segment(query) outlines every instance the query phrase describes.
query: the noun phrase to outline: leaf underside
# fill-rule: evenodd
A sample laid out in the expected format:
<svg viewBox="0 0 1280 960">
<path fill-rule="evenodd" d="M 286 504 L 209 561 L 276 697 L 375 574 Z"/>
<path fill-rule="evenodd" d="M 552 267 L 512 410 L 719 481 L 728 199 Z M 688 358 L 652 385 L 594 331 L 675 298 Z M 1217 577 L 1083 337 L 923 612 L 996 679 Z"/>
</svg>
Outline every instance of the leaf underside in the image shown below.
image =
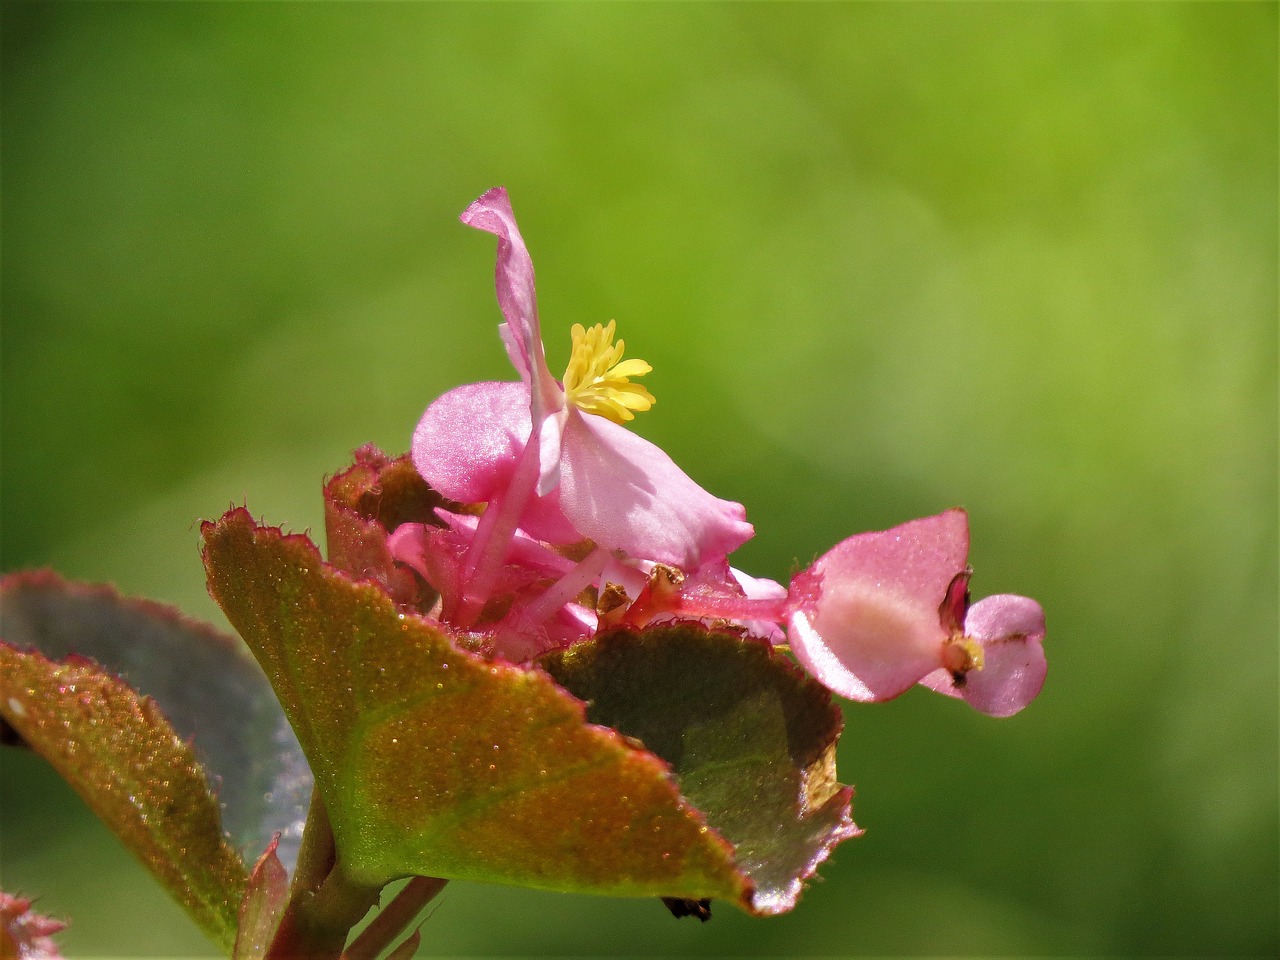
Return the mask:
<svg viewBox="0 0 1280 960">
<path fill-rule="evenodd" d="M 221 803 L 223 825 L 242 855 L 256 858 L 276 833 L 281 833 L 278 854 L 288 868 L 294 862 L 311 790 L 310 769 L 264 673 L 237 638 L 187 618 L 172 606 L 121 596 L 110 586 L 68 582 L 49 570 L 9 574 L 0 579 L 0 638 L 18 648 L 35 649 L 54 661 L 75 653 L 92 659 L 135 690 L 155 700 L 178 734 L 191 745 Z"/>
<path fill-rule="evenodd" d="M 146 866 L 213 941 L 229 954 L 235 939 L 238 907 L 246 884 L 246 871 L 240 857 L 223 838 L 217 801 L 211 794 L 203 771 L 189 746 L 173 729 L 152 699 L 143 697 L 90 660 L 73 655 L 60 663 L 0 642 L 0 715 L 73 786 L 87 804 Z"/>
<path fill-rule="evenodd" d="M 751 883 L 733 862 L 732 849 L 679 793 L 665 763 L 613 731 L 586 723 L 583 704 L 560 689 L 542 672 L 484 660 L 461 651 L 432 622 L 399 610 L 377 583 L 355 580 L 323 561 L 309 539 L 256 525 L 246 510 L 235 510 L 202 528 L 210 591 L 254 652 L 271 680 L 310 761 L 333 826 L 341 864 L 352 879 L 371 885 L 412 874 L 611 895 L 727 899 L 751 910 Z"/>
<path fill-rule="evenodd" d="M 826 690 L 760 641 L 689 624 L 654 627 L 641 633 L 616 631 L 542 659 L 541 664 L 561 686 L 588 703 L 588 719 L 643 741 L 645 746 L 671 765 L 684 796 L 706 816 L 708 823 L 735 846 L 737 863 L 753 884 L 752 911 L 775 914 L 792 908 L 805 880 L 836 844 L 858 833 L 849 816 L 852 790 L 835 782 L 834 750 L 842 725 L 842 715 Z"/>
</svg>

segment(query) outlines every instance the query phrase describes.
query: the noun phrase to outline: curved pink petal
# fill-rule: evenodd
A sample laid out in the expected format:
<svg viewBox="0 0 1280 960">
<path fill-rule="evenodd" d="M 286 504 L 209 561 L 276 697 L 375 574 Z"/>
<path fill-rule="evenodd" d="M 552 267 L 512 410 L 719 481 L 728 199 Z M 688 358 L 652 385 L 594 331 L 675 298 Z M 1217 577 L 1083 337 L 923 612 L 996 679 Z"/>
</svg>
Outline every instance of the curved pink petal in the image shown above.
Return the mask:
<svg viewBox="0 0 1280 960">
<path fill-rule="evenodd" d="M 521 381 L 470 384 L 455 388 L 431 403 L 414 432 L 411 450 L 414 465 L 427 482 L 445 497 L 463 503 L 487 503 L 500 497 L 510 486 L 529 435 L 529 388 Z M 560 511 L 558 492 L 554 490 L 545 497 L 532 497 L 523 507 L 519 526 L 531 535 L 553 543 L 572 543 L 582 538 Z"/>
<path fill-rule="evenodd" d="M 920 683 L 938 692 L 963 699 L 980 712 L 996 717 L 1011 716 L 1026 707 L 1041 691 L 1047 672 L 1047 664 L 1042 645 L 1045 634 L 1044 610 L 1035 600 L 1017 595 L 1001 594 L 985 598 L 972 606 L 965 621 L 966 635 L 983 647 L 983 667 L 967 672 L 959 685 L 946 669 L 936 671 L 923 678 Z"/>
<path fill-rule="evenodd" d="M 529 389 L 522 381 L 467 384 L 449 391 L 430 404 L 415 429 L 411 449 L 414 465 L 431 486 L 446 497 L 464 503 L 488 502 L 507 487 L 529 436 Z"/>
<path fill-rule="evenodd" d="M 412 522 L 400 524 L 387 538 L 387 549 L 395 561 L 408 565 L 429 582 L 432 582 L 432 574 L 426 563 L 426 554 L 428 546 L 425 524 Z"/>
<path fill-rule="evenodd" d="M 532 396 L 532 419 L 538 422 L 564 405 L 563 391 L 547 368 L 538 319 L 533 263 L 520 232 L 505 188 L 497 187 L 488 191 L 470 205 L 459 218 L 463 223 L 495 235 L 498 239 L 495 280 L 497 298 L 506 322 L 500 332 L 513 364 L 530 385 Z"/>
<path fill-rule="evenodd" d="M 985 644 L 1013 637 L 1026 637 L 1038 643 L 1042 642 L 1046 632 L 1044 611 L 1039 603 L 1033 599 L 1019 595 L 999 594 L 986 597 L 971 606 L 964 621 L 965 635 Z"/>
<path fill-rule="evenodd" d="M 957 508 L 933 517 L 911 521 L 886 531 L 855 535 L 837 545 L 792 582 L 788 638 L 793 652 L 820 682 L 842 696 L 859 701 L 883 701 L 897 696 L 941 665 L 942 643 L 947 639 L 938 610 L 955 575 L 965 568 L 968 549 L 967 515 Z"/>
<path fill-rule="evenodd" d="M 723 559 L 753 535 L 753 527 L 746 520 L 743 505 L 716 498 L 694 482 L 659 447 L 606 419 L 572 412 L 564 426 L 559 508 L 581 534 L 610 549 L 619 549 L 633 557 L 660 562 L 692 572 L 706 562 Z"/>
<path fill-rule="evenodd" d="M 742 589 L 746 599 L 785 602 L 788 595 L 787 588 L 770 579 L 753 577 L 735 568 L 729 567 L 729 574 Z M 742 625 L 750 634 L 766 638 L 773 646 L 786 642 L 785 633 L 776 621 L 765 619 L 741 620 Z"/>
</svg>

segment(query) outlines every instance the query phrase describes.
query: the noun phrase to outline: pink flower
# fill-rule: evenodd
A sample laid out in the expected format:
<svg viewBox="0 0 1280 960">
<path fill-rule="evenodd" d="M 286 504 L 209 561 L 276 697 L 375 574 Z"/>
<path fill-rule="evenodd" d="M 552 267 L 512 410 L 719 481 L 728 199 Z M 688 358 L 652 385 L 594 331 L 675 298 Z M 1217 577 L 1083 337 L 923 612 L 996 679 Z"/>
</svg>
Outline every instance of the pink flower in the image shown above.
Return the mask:
<svg viewBox="0 0 1280 960">
<path fill-rule="evenodd" d="M 795 655 L 818 680 L 841 696 L 860 701 L 891 700 L 918 682 L 941 693 L 964 699 L 977 710 L 993 716 L 1010 716 L 1025 707 L 1041 690 L 1047 669 L 1042 644 L 1045 633 L 1043 609 L 1033 599 L 999 594 L 968 607 L 968 522 L 964 510 L 954 509 L 932 517 L 911 521 L 887 531 L 859 534 L 840 543 L 792 581 L 788 638 Z"/>
<path fill-rule="evenodd" d="M 613 343 L 614 325 L 572 328 L 573 353 L 562 383 L 547 368 L 537 312 L 533 266 L 504 189 L 495 187 L 472 204 L 461 217 L 464 223 L 497 235 L 496 290 L 505 321 L 498 329 L 521 382 L 475 383 L 449 392 L 430 405 L 414 433 L 411 455 L 420 473 L 440 494 L 461 502 L 487 504 L 462 566 L 464 601 L 456 616 L 465 627 L 488 598 L 516 531 L 557 546 L 587 540 L 604 549 L 689 570 L 720 560 L 753 535 L 742 505 L 717 499 L 695 483 L 658 448 L 621 425 L 654 402 L 650 393 L 630 380 L 651 370 L 642 360 L 622 360 L 624 342 Z"/>
</svg>

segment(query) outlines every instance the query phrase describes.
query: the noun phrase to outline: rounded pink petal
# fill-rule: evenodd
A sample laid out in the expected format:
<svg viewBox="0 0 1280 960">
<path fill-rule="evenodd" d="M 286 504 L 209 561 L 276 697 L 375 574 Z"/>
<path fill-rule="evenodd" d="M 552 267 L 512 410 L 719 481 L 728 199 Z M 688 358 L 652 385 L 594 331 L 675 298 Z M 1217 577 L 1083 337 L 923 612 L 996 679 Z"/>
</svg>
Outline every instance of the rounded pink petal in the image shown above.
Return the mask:
<svg viewBox="0 0 1280 960">
<path fill-rule="evenodd" d="M 704 563 L 722 559 L 753 535 L 753 527 L 746 520 L 743 505 L 716 498 L 694 482 L 658 447 L 608 419 L 572 412 L 563 431 L 559 505 L 564 514 L 580 533 L 602 546 L 623 551 L 630 556 L 672 565 L 687 571 L 695 570 Z"/>
<path fill-rule="evenodd" d="M 970 670 L 959 685 L 945 668 L 934 672 L 921 680 L 922 684 L 940 693 L 963 699 L 980 712 L 996 717 L 1011 716 L 1026 707 L 1041 692 L 1047 672 L 1047 664 L 1042 644 L 1045 636 L 1044 609 L 1034 600 L 1022 596 L 1003 594 L 986 597 L 972 606 L 965 621 L 966 635 L 983 647 L 983 665 L 981 669 Z"/>
<path fill-rule="evenodd" d="M 445 393 L 428 407 L 415 430 L 411 447 L 413 462 L 424 479 L 445 497 L 464 503 L 487 502 L 507 488 L 530 433 L 529 389 L 523 382 L 486 382 L 461 386 Z"/>
<path fill-rule="evenodd" d="M 809 671 L 829 689 L 852 700 L 881 701 L 896 697 L 941 665 L 942 645 L 946 638 L 938 610 L 955 575 L 965 568 L 968 549 L 967 515 L 955 508 L 933 517 L 911 521 L 887 531 L 859 534 L 840 543 L 792 582 L 788 638 L 791 648 Z"/>
<path fill-rule="evenodd" d="M 1046 633 L 1044 612 L 1038 601 L 1019 595 L 999 594 L 986 597 L 971 606 L 964 621 L 965 635 L 984 644 L 1016 637 L 1025 637 L 1041 644 Z"/>
<path fill-rule="evenodd" d="M 820 604 L 810 610 L 794 610 L 789 619 L 788 640 L 793 653 L 817 680 L 834 692 L 849 699 L 867 702 L 888 700 L 898 696 L 939 665 L 943 635 L 934 615 L 933 621 L 921 616 L 918 607 L 894 593 L 878 589 L 873 583 L 836 580 L 822 583 Z"/>
<path fill-rule="evenodd" d="M 529 389 L 522 381 L 474 383 L 453 389 L 432 403 L 416 427 L 411 448 L 414 465 L 427 482 L 445 497 L 463 503 L 487 503 L 501 496 L 511 485 L 515 470 L 530 434 Z M 560 510 L 558 491 L 554 490 L 544 497 L 532 497 L 521 514 L 519 526 L 532 536 L 554 543 L 567 544 L 582 539 Z"/>
</svg>

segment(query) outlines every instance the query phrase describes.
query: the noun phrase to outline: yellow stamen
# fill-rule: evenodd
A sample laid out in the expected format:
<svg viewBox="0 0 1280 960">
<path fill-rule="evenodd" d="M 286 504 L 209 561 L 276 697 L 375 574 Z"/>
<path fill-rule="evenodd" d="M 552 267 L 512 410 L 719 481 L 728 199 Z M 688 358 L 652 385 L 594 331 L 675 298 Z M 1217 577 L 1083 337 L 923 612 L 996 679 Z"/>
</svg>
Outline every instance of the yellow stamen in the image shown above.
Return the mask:
<svg viewBox="0 0 1280 960">
<path fill-rule="evenodd" d="M 957 636 L 945 641 L 943 648 L 943 666 L 951 673 L 957 687 L 963 686 L 968 672 L 983 669 L 984 655 L 982 647 L 973 639 L 963 636 Z"/>
<path fill-rule="evenodd" d="M 630 382 L 629 378 L 642 376 L 653 370 L 649 364 L 639 359 L 622 360 L 625 342 L 621 340 L 614 344 L 615 322 L 611 320 L 607 326 L 597 324 L 588 330 L 578 323 L 571 328 L 572 352 L 563 380 L 567 401 L 585 412 L 595 414 L 620 424 L 635 418 L 633 411 L 647 411 L 656 400 L 644 387 Z"/>
</svg>

